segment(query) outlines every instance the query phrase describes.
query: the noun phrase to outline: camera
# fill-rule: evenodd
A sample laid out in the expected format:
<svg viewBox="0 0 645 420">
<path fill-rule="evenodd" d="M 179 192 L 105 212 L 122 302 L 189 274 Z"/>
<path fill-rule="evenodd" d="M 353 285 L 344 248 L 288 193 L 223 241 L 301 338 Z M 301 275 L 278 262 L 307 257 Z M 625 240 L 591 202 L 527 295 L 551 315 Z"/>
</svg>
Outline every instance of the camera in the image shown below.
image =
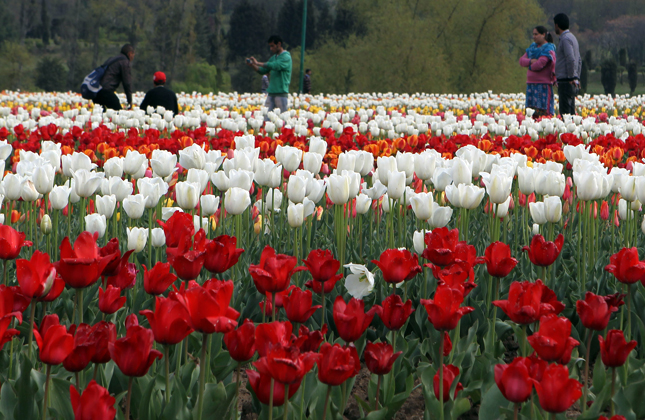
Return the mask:
<svg viewBox="0 0 645 420">
<path fill-rule="evenodd" d="M 247 58 L 246 60 L 247 61 L 245 62 L 250 64 L 251 63 L 251 59 Z"/>
</svg>

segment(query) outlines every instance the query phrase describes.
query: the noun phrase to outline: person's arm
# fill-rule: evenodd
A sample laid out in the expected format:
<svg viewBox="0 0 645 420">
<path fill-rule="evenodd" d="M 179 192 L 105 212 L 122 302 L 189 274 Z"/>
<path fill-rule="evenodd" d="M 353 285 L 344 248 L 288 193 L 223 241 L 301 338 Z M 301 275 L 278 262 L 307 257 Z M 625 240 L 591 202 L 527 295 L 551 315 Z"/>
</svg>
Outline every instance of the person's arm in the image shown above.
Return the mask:
<svg viewBox="0 0 645 420">
<path fill-rule="evenodd" d="M 132 100 L 132 86 L 131 69 L 129 60 L 125 62 L 121 65 L 122 73 L 122 78 L 123 86 L 126 96 L 128 104 L 131 106 L 133 105 Z"/>
<path fill-rule="evenodd" d="M 573 43 L 567 38 L 563 41 L 563 53 L 564 57 L 566 74 L 566 78 L 571 79 L 577 78 L 575 75 L 575 71 L 577 64 L 575 61 L 574 54 Z"/>
<path fill-rule="evenodd" d="M 549 63 L 550 61 L 549 57 L 545 56 L 541 56 L 539 59 L 531 64 L 529 68 L 531 70 L 536 72 L 541 70 L 546 67 Z"/>
<path fill-rule="evenodd" d="M 527 53 L 524 54 L 524 55 L 520 57 L 519 62 L 520 66 L 525 67 L 529 67 L 529 66 L 531 63 L 529 58 L 528 57 Z"/>
<path fill-rule="evenodd" d="M 274 71 L 283 71 L 288 70 L 291 65 L 291 58 L 289 54 L 281 54 L 276 56 L 275 59 L 264 64 L 261 68 L 268 69 L 269 71 L 273 70 Z"/>
</svg>

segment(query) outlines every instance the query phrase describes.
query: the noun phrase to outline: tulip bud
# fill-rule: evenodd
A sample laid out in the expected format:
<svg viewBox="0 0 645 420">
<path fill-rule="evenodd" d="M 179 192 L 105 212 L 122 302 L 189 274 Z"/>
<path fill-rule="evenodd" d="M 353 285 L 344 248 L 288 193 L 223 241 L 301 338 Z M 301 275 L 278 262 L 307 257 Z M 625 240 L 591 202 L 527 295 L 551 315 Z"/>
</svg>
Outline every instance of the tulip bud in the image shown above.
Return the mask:
<svg viewBox="0 0 645 420">
<path fill-rule="evenodd" d="M 42 218 L 41 220 L 40 227 L 42 233 L 46 235 L 50 234 L 52 230 L 52 222 L 50 216 L 46 213 Z M 2 221 L 0 221 L 0 224 L 4 222 L 4 215 L 2 215 Z"/>
<path fill-rule="evenodd" d="M 540 225 L 536 223 L 534 223 L 532 229 L 532 234 L 534 235 L 538 235 L 539 233 L 539 229 Z"/>
<path fill-rule="evenodd" d="M 152 246 L 156 248 L 164 246 L 166 244 L 166 240 L 164 232 L 162 228 L 154 228 L 152 231 Z"/>
<path fill-rule="evenodd" d="M 147 242 L 148 236 L 148 228 L 136 228 L 128 228 L 127 231 L 128 240 L 127 247 L 128 250 L 134 250 L 134 252 L 141 252 L 145 247 Z"/>
<path fill-rule="evenodd" d="M 430 230 L 424 230 L 426 229 L 419 231 L 415 231 L 413 235 L 413 245 L 416 253 L 420 255 L 424 250 L 426 247 L 424 240 L 426 233 L 430 232 Z"/>
<path fill-rule="evenodd" d="M 106 216 L 98 213 L 94 213 L 92 214 L 86 215 L 84 219 L 86 227 L 85 230 L 91 233 L 98 233 L 100 239 L 104 236 L 106 229 Z"/>
</svg>

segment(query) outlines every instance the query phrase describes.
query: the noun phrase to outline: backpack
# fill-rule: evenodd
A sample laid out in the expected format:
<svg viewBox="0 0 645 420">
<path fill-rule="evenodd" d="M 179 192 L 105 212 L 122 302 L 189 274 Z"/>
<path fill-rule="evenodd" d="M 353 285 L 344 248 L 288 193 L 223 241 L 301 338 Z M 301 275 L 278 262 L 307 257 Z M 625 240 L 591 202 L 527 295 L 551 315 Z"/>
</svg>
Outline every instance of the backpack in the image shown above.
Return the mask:
<svg viewBox="0 0 645 420">
<path fill-rule="evenodd" d="M 112 64 L 117 61 L 121 59 L 121 56 L 117 56 L 107 61 L 102 65 L 96 68 L 89 74 L 85 77 L 81 85 L 80 91 L 83 98 L 88 100 L 95 99 L 98 93 L 102 88 L 100 83 L 104 75 L 107 68 Z"/>
</svg>

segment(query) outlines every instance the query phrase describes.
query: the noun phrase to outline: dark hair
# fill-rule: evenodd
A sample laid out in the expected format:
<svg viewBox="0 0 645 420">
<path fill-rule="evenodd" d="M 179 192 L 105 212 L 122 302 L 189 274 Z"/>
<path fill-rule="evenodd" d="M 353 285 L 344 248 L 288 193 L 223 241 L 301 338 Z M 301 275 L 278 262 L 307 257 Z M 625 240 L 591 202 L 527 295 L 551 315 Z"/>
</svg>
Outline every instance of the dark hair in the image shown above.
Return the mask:
<svg viewBox="0 0 645 420">
<path fill-rule="evenodd" d="M 269 37 L 268 42 L 268 43 L 272 43 L 277 45 L 278 43 L 283 44 L 283 41 L 281 37 L 277 35 L 273 35 Z"/>
<path fill-rule="evenodd" d="M 125 55 L 127 55 L 131 52 L 134 52 L 134 47 L 130 44 L 125 44 L 121 49 L 121 53 Z"/>
<path fill-rule="evenodd" d="M 546 27 L 542 26 L 536 26 L 534 29 L 540 34 L 545 35 L 545 39 L 547 43 L 553 43 L 553 37 Z"/>
<path fill-rule="evenodd" d="M 554 24 L 558 26 L 561 30 L 565 30 L 569 29 L 569 19 L 567 15 L 563 13 L 558 13 L 554 18 Z"/>
<path fill-rule="evenodd" d="M 306 68 L 305 73 L 309 73 L 311 70 L 312 69 L 307 69 Z"/>
</svg>

